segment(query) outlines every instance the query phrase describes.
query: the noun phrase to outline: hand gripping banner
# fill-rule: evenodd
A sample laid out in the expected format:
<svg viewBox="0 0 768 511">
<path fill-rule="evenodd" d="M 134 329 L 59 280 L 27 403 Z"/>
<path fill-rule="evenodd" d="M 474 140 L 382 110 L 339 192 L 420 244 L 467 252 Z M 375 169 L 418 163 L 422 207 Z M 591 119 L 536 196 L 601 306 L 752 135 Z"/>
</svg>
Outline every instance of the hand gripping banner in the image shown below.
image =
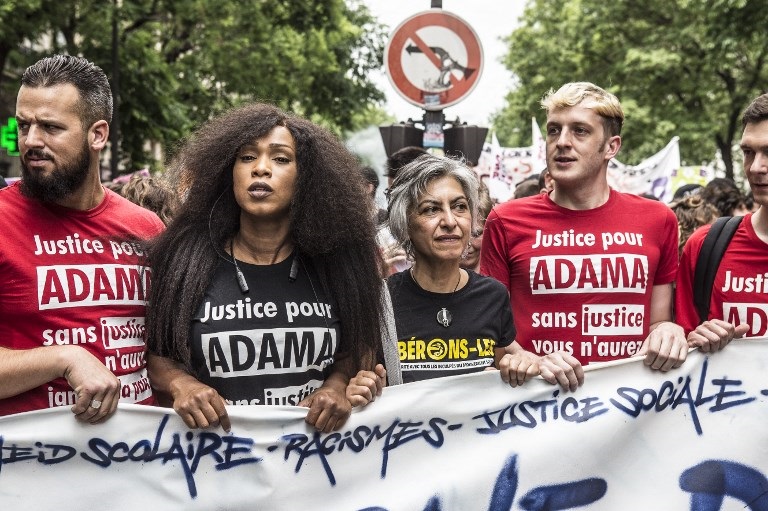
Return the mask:
<svg viewBox="0 0 768 511">
<path fill-rule="evenodd" d="M 264 406 L 229 407 L 234 427 L 229 435 L 219 429 L 189 430 L 171 410 L 124 404 L 108 422 L 95 426 L 79 424 L 67 409 L 48 410 L 0 418 L 0 499 L 3 509 L 60 511 L 90 509 L 230 510 L 481 511 L 590 509 L 599 510 L 768 510 L 768 379 L 768 339 L 735 341 L 722 352 L 709 355 L 693 351 L 682 368 L 666 373 L 653 372 L 636 359 L 589 368 L 584 386 L 570 394 L 537 379 L 516 390 L 502 383 L 496 371 L 387 388 L 368 408 L 354 412 L 343 431 L 321 435 L 305 425 L 303 408 Z"/>
</svg>

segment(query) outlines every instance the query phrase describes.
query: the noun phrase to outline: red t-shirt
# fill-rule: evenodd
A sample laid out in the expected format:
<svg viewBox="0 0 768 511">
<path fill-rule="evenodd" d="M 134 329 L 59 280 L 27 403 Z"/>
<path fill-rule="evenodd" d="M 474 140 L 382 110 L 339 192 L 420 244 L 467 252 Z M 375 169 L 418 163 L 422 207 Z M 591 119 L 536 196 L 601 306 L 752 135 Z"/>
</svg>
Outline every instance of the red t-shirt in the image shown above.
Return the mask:
<svg viewBox="0 0 768 511">
<path fill-rule="evenodd" d="M 737 229 L 726 250 L 716 273 L 711 298 L 708 319 L 723 319 L 735 325 L 746 323 L 750 325 L 750 330 L 746 336 L 768 336 L 768 245 L 758 237 L 751 222 L 752 213 L 745 216 Z M 700 323 L 693 299 L 693 285 L 696 263 L 704 240 L 711 226 L 707 225 L 695 231 L 688 240 L 683 250 L 677 279 L 675 304 L 676 320 L 685 330 L 686 334 L 697 327 Z"/>
<path fill-rule="evenodd" d="M 29 199 L 21 194 L 17 183 L 0 191 L 0 347 L 22 349 L 66 344 L 82 346 L 102 361 L 121 381 L 121 401 L 150 404 L 154 402 L 146 373 L 144 316 L 146 296 L 151 273 L 140 266 L 141 250 L 137 244 L 121 240 L 131 236 L 142 240 L 162 232 L 163 224 L 156 215 L 107 190 L 104 200 L 92 210 L 78 211 Z M 65 379 L 59 378 L 32 390 L 0 401 L 0 415 L 74 404 L 75 396 Z"/>
<path fill-rule="evenodd" d="M 677 222 L 674 213 L 663 203 L 611 190 L 609 200 L 602 206 L 589 210 L 572 210 L 556 205 L 546 193 L 497 205 L 485 221 L 480 273 L 495 277 L 509 289 L 518 342 L 526 349 L 540 355 L 562 350 L 570 353 L 584 364 L 623 358 L 636 354 L 649 332 L 650 305 L 653 286 L 673 282 L 677 268 Z"/>
</svg>

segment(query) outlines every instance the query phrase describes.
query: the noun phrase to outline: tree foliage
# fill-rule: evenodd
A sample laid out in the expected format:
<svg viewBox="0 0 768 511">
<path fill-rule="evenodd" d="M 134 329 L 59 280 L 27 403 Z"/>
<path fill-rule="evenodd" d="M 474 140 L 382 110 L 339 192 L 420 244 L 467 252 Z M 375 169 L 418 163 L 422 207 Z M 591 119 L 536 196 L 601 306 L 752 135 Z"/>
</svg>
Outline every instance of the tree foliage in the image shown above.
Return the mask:
<svg viewBox="0 0 768 511">
<path fill-rule="evenodd" d="M 153 142 L 170 149 L 204 120 L 228 107 L 255 100 L 270 102 L 315 120 L 338 132 L 357 128 L 372 107 L 382 102 L 384 95 L 368 77 L 371 70 L 381 68 L 386 29 L 377 23 L 359 0 L 311 0 L 299 2 L 268 0 L 245 2 L 231 0 L 3 0 L 0 10 L 0 105 L 13 105 L 21 71 L 39 58 L 59 51 L 83 56 L 102 66 L 119 94 L 119 124 L 121 161 L 126 170 L 157 164 L 147 142 Z M 114 65 L 111 24 L 114 18 L 118 26 L 117 65 Z"/>
<path fill-rule="evenodd" d="M 717 150 L 721 152 L 728 176 L 733 177 L 732 151 L 740 136 L 740 115 L 750 101 L 765 90 L 768 79 L 768 49 L 763 28 L 768 25 L 768 11 L 761 3 L 744 0 L 648 0 L 642 2 L 591 0 L 530 0 L 518 27 L 507 39 L 509 49 L 504 62 L 518 79 L 495 123 L 500 141 L 510 145 L 521 145 L 526 142 L 516 127 L 527 126 L 532 116 L 544 119 L 538 100 L 549 90 L 571 81 L 591 81 L 616 94 L 622 102 L 626 115 L 621 160 L 633 163 L 661 149 L 675 135 L 680 136 L 681 157 L 691 165 L 712 160 Z"/>
</svg>

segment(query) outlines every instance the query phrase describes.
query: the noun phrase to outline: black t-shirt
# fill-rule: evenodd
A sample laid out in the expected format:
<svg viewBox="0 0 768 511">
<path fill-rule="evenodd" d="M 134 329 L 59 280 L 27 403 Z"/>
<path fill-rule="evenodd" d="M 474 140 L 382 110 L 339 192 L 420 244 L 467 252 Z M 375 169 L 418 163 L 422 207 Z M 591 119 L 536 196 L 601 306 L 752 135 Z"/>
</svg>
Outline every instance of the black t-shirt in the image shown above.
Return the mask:
<svg viewBox="0 0 768 511">
<path fill-rule="evenodd" d="M 407 270 L 388 277 L 387 282 L 393 304 L 402 374 L 404 383 L 480 371 L 494 364 L 494 348 L 509 346 L 514 340 L 515 335 L 507 290 L 503 285 L 494 279 L 468 271 L 469 281 L 463 288 L 453 293 L 433 293 L 418 287 Z M 448 327 L 441 323 L 449 314 L 451 319 Z"/>
<path fill-rule="evenodd" d="M 214 388 L 231 404 L 295 405 L 322 385 L 339 347 L 339 320 L 335 313 L 335 305 L 326 296 L 310 263 L 299 264 L 295 282 L 288 281 L 293 256 L 278 264 L 262 266 L 237 261 L 248 283 L 249 293 L 243 293 L 238 286 L 234 264 L 221 260 L 192 325 L 191 358 L 194 375 L 202 382 Z"/>
</svg>

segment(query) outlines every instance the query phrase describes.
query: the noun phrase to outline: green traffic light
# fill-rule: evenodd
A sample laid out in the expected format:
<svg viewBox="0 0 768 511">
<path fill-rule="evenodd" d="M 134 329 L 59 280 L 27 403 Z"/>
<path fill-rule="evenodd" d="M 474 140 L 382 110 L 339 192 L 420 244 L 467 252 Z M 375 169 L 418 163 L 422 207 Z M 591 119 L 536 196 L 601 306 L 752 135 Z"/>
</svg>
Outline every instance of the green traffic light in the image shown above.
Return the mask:
<svg viewBox="0 0 768 511">
<path fill-rule="evenodd" d="M 19 156 L 17 122 L 15 118 L 10 117 L 7 125 L 0 126 L 0 148 L 4 148 L 10 156 Z"/>
</svg>

